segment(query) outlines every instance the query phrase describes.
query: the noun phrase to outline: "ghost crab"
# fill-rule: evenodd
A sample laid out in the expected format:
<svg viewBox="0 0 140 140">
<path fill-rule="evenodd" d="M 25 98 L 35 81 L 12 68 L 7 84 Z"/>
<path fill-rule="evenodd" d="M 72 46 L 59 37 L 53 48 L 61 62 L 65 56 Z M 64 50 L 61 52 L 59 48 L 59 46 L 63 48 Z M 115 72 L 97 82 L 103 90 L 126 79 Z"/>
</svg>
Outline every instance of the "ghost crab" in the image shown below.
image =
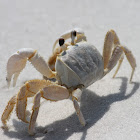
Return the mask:
<svg viewBox="0 0 140 140">
<path fill-rule="evenodd" d="M 86 122 L 80 109 L 78 102 L 83 90 L 93 83 L 102 78 L 113 69 L 119 60 L 119 63 L 117 69 L 113 77 L 116 75 L 122 63 L 125 54 L 132 68 L 130 80 L 131 82 L 136 66 L 136 62 L 134 57 L 130 50 L 126 47 L 121 45 L 118 37 L 115 31 L 111 30 L 106 33 L 104 44 L 103 57 L 94 46 L 86 41 L 86 37 L 83 31 L 79 29 L 74 29 L 63 34 L 60 39 L 57 39 L 54 45 L 53 49 L 53 53 L 47 62 L 38 54 L 36 50 L 25 48 L 20 50 L 9 58 L 7 65 L 7 78 L 8 86 L 10 86 L 11 78 L 13 76 L 13 85 L 15 86 L 18 76 L 25 66 L 28 59 L 31 63 L 41 74 L 45 76 L 49 80 L 32 80 L 28 81 L 22 86 L 17 95 L 13 96 L 9 101 L 5 109 L 1 118 L 3 124 L 5 129 L 7 126 L 7 121 L 16 104 L 16 109 L 17 117 L 24 122 L 29 124 L 29 129 L 28 131 L 30 135 L 33 135 L 35 131 L 35 124 L 39 109 L 40 105 L 40 101 L 41 97 L 47 100 L 56 101 L 70 98 L 72 99 L 75 110 L 81 124 L 85 127 Z M 26 111 L 27 101 L 27 97 L 34 97 L 34 103 L 30 120 L 30 122 L 26 119 L 27 115 Z M 52 82 L 49 78 L 55 78 L 57 82 Z M 71 42 L 66 42 L 64 41 L 69 38 L 71 38 Z M 58 42 L 59 42 L 60 47 L 56 48 L 55 47 Z"/>
</svg>

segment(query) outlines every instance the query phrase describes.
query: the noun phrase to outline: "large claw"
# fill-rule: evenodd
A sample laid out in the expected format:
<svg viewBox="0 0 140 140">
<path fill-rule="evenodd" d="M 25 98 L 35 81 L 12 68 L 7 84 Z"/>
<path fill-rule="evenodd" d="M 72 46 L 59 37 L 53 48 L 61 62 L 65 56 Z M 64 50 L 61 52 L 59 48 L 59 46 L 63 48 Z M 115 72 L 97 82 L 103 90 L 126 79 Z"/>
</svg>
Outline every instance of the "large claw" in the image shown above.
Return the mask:
<svg viewBox="0 0 140 140">
<path fill-rule="evenodd" d="M 12 76 L 14 76 L 13 81 L 13 86 L 17 85 L 16 84 L 16 83 L 18 76 L 22 70 L 23 70 L 25 66 L 27 61 L 27 56 L 26 58 L 24 53 L 24 55 L 20 52 L 25 52 L 25 48 L 24 50 L 20 50 L 16 53 L 11 56 L 8 61 L 7 66 L 7 76 L 6 78 L 8 85 L 9 88 Z M 26 52 L 29 52 L 29 48 L 28 51 Z"/>
<path fill-rule="evenodd" d="M 13 76 L 13 86 L 17 85 L 16 84 L 17 79 L 20 73 L 24 68 L 26 64 L 27 60 L 31 62 L 34 67 L 43 75 L 49 78 L 54 78 L 55 76 L 55 72 L 52 72 L 45 60 L 37 53 L 37 51 L 30 48 L 24 48 L 20 50 L 16 53 L 11 56 L 8 61 L 7 66 L 7 76 L 6 78 L 8 85 L 9 88 L 10 84 L 12 76 Z"/>
<path fill-rule="evenodd" d="M 82 29 L 78 28 L 74 28 L 74 29 L 69 30 L 62 34 L 61 37 L 65 40 L 69 39 L 70 37 L 71 39 L 71 33 L 74 31 L 76 31 L 76 34 L 77 38 L 80 37 L 84 36 L 85 38 L 84 31 Z M 56 45 L 59 41 L 59 37 L 55 42 L 53 46 L 53 52 L 54 52 Z"/>
</svg>

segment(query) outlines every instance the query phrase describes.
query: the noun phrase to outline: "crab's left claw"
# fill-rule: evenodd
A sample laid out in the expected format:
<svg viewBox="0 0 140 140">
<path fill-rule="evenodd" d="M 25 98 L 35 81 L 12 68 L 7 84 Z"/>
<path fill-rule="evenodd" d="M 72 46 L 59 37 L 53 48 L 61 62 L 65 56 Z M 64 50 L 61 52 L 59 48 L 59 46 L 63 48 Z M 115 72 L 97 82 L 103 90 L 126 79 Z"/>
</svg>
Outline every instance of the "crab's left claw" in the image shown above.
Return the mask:
<svg viewBox="0 0 140 140">
<path fill-rule="evenodd" d="M 73 39 L 73 35 L 72 35 L 74 33 L 76 38 L 77 37 L 76 43 L 79 42 L 79 39 L 81 40 L 81 38 L 86 41 L 86 38 L 83 30 L 79 28 L 74 28 L 74 29 L 69 30 L 64 33 L 61 36 L 65 40 L 69 39 L 69 38 L 72 38 Z M 55 42 L 53 46 L 53 53 L 58 42 L 59 42 L 59 38 Z M 75 38 L 74 39 L 75 39 Z"/>
</svg>

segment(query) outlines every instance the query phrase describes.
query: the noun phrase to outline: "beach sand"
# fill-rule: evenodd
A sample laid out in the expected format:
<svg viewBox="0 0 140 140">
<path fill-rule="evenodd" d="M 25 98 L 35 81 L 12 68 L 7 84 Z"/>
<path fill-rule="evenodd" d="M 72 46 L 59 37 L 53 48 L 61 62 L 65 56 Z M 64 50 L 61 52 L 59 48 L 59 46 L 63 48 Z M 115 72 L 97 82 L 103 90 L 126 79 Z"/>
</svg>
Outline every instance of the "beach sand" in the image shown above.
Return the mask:
<svg viewBox="0 0 140 140">
<path fill-rule="evenodd" d="M 26 67 L 20 75 L 18 79 L 16 87 L 7 88 L 6 77 L 6 65 L 9 57 L 20 49 L 23 48 L 30 48 L 37 49 L 40 54 L 47 60 L 52 53 L 53 42 L 64 32 L 75 27 L 79 27 L 83 29 L 87 37 L 88 42 L 89 42 L 96 46 L 99 51 L 102 54 L 105 35 L 109 29 L 113 29 L 116 31 L 120 39 L 122 45 L 127 46 L 133 53 L 137 62 L 137 67 L 133 78 L 133 82 L 129 85 L 129 80 L 131 72 L 131 67 L 126 58 L 124 60 L 120 70 L 114 80 L 112 77 L 116 68 L 115 68 L 107 75 L 102 79 L 93 84 L 82 92 L 83 94 L 81 100 L 81 110 L 87 122 L 86 126 L 82 127 L 79 122 L 74 109 L 73 104 L 70 100 L 65 100 L 57 102 L 51 102 L 42 99 L 39 114 L 37 120 L 36 128 L 37 134 L 34 136 L 28 136 L 28 124 L 26 124 L 17 119 L 15 111 L 14 110 L 8 122 L 9 132 L 0 128 L 0 140 L 15 140 L 19 139 L 26 140 L 101 140 L 140 140 L 140 91 L 139 87 L 140 83 L 140 22 L 140 1 L 133 0 L 119 0 L 115 1 L 107 0 L 105 1 L 89 0 L 82 1 L 78 0 L 60 0 L 62 1 L 54 0 L 39 0 L 41 1 L 33 0 L 21 0 L 23 1 L 15 0 L 0 0 L 0 82 L 0 117 L 8 101 L 13 95 L 17 94 L 21 86 L 27 81 L 33 79 L 42 79 L 42 75 L 29 63 L 27 63 Z M 33 97 L 28 102 L 28 110 L 31 112 Z M 44 134 L 44 130 L 49 130 L 49 132 Z M 0 120 L 0 127 L 2 124 Z"/>
</svg>

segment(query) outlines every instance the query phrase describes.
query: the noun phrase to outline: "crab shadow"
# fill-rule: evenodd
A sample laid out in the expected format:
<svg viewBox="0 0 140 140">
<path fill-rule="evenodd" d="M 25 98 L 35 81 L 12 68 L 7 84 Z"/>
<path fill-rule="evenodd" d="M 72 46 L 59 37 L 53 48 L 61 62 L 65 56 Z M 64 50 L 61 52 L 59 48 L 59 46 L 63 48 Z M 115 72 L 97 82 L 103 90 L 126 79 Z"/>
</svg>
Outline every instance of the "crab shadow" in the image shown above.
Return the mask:
<svg viewBox="0 0 140 140">
<path fill-rule="evenodd" d="M 32 137 L 28 136 L 27 129 L 28 131 L 28 125 L 23 123 L 16 120 L 13 120 L 13 124 L 16 130 L 17 131 L 8 131 L 4 132 L 5 134 L 6 135 L 11 138 L 24 139 L 28 140 L 29 139 L 33 139 L 33 140 L 40 137 L 41 139 L 46 140 L 65 140 L 69 138 L 72 134 L 77 133 L 82 133 L 81 140 L 85 140 L 87 134 L 87 130 L 99 121 L 109 110 L 112 104 L 112 103 L 121 101 L 126 100 L 132 96 L 136 92 L 140 85 L 140 83 L 135 82 L 131 83 L 133 84 L 133 87 L 131 91 L 126 95 L 126 91 L 128 83 L 128 79 L 123 77 L 118 78 L 121 79 L 122 83 L 121 84 L 120 91 L 117 93 L 110 94 L 106 96 L 100 96 L 89 90 L 88 89 L 84 90 L 81 100 L 81 105 L 80 107 L 85 119 L 88 119 L 88 122 L 86 126 L 85 127 L 81 127 L 81 126 L 76 115 L 76 113 L 74 113 L 70 116 L 65 119 L 57 121 L 56 121 L 53 123 L 44 127 L 39 126 L 37 127 L 37 131 L 43 131 L 47 128 L 53 128 L 54 131 L 50 132 L 46 134 L 41 133 L 36 135 Z"/>
</svg>

